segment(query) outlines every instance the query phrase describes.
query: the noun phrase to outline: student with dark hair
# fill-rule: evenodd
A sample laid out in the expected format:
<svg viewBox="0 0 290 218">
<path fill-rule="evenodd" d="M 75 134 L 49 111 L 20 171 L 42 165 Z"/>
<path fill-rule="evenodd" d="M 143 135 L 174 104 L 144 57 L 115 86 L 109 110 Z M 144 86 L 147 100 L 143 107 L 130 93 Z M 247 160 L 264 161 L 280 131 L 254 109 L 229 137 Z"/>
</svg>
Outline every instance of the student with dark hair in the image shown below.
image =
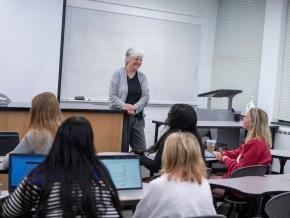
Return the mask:
<svg viewBox="0 0 290 218">
<path fill-rule="evenodd" d="M 153 160 L 143 155 L 140 155 L 140 161 L 142 165 L 143 165 L 152 172 L 157 173 L 161 168 L 161 162 L 164 145 L 165 141 L 169 134 L 179 131 L 189 132 L 195 135 L 198 141 L 203 155 L 204 151 L 204 147 L 202 145 L 201 139 L 197 131 L 197 116 L 196 112 L 193 107 L 187 104 L 176 104 L 171 107 L 167 117 L 166 124 L 168 128 L 164 134 L 159 139 L 156 144 L 147 149 L 148 153 L 152 153 L 157 152 Z"/>
<path fill-rule="evenodd" d="M 21 216 L 29 213 L 37 217 L 121 217 L 118 195 L 115 187 L 107 171 L 103 165 L 96 157 L 93 142 L 93 134 L 91 125 L 85 118 L 79 117 L 70 117 L 60 127 L 57 132 L 52 148 L 45 161 L 37 167 L 27 176 L 22 181 L 15 191 L 3 203 L 1 212 L 3 217 L 8 217 Z"/>
</svg>

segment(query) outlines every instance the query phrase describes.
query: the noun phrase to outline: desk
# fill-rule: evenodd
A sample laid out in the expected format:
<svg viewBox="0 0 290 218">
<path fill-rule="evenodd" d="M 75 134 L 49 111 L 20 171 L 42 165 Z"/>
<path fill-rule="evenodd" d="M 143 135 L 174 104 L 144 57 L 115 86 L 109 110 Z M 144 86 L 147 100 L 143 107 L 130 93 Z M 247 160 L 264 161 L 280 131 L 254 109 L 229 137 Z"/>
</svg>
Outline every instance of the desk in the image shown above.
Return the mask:
<svg viewBox="0 0 290 218">
<path fill-rule="evenodd" d="M 198 121 L 197 123 L 197 127 L 201 129 L 206 128 L 211 128 L 222 129 L 226 131 L 233 130 L 238 130 L 239 133 L 238 136 L 245 135 L 240 132 L 243 131 L 244 131 L 242 127 L 242 122 L 228 121 Z M 158 121 L 152 120 L 153 121 L 151 122 L 155 124 L 154 143 L 156 143 L 158 139 L 159 129 L 160 126 L 165 125 L 165 122 Z M 274 142 L 275 133 L 276 131 L 279 127 L 278 125 L 271 124 L 270 127 L 272 135 L 272 141 Z M 239 145 L 241 142 L 241 140 L 239 140 Z M 220 142 L 218 141 L 218 143 L 222 143 Z M 273 147 L 274 149 L 274 144 Z"/>
<path fill-rule="evenodd" d="M 92 126 L 94 134 L 94 143 L 97 151 L 100 152 L 110 151 L 112 152 L 121 151 L 121 147 L 125 145 L 127 140 L 126 137 L 127 133 L 122 131 L 127 128 L 123 128 L 123 124 L 125 119 L 124 111 L 120 110 L 112 110 L 105 106 L 101 106 L 92 104 L 72 103 L 61 103 L 61 108 L 64 118 L 67 118 L 71 116 L 83 116 L 87 118 L 90 122 Z M 21 139 L 28 130 L 29 116 L 30 104 L 26 103 L 18 103 L 14 102 L 4 107 L 0 107 L 0 131 L 15 131 L 19 132 Z"/>
<path fill-rule="evenodd" d="M 290 192 L 290 174 L 287 174 L 283 176 L 277 175 L 268 175 L 263 177 L 255 176 L 242 177 L 238 178 L 218 179 L 210 179 L 209 182 L 212 188 L 218 188 L 227 189 L 232 191 L 241 193 L 244 195 L 251 197 L 261 197 L 264 195 L 272 194 L 276 194 L 284 192 Z"/>
<path fill-rule="evenodd" d="M 287 161 L 288 160 L 290 159 L 290 150 L 274 149 L 275 150 L 271 150 L 272 158 L 277 158 L 279 159 L 280 167 L 280 174 L 283 174 L 284 172 L 284 168 Z"/>
<path fill-rule="evenodd" d="M 123 207 L 135 207 L 140 200 L 142 199 L 145 192 L 148 188 L 148 183 L 143 183 L 143 187 L 142 189 L 130 190 L 119 190 L 118 193 L 122 208 Z M 0 200 L 5 198 L 9 196 L 9 192 L 7 190 L 3 190 L 0 195 Z"/>
<path fill-rule="evenodd" d="M 121 204 L 122 207 L 135 207 L 139 201 L 143 198 L 144 194 L 148 188 L 149 183 L 143 183 L 143 187 L 142 189 L 130 190 L 120 190 L 118 191 L 119 197 Z"/>
</svg>

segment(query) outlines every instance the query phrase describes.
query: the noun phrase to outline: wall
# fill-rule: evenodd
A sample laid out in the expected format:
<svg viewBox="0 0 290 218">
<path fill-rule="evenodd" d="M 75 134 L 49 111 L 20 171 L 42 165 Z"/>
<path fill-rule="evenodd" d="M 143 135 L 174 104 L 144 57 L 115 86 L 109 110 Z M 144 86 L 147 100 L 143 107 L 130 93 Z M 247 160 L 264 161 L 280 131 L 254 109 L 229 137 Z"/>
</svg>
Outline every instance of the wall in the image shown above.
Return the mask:
<svg viewBox="0 0 290 218">
<path fill-rule="evenodd" d="M 264 28 L 263 45 L 261 63 L 261 67 L 259 87 L 258 98 L 257 105 L 267 111 L 270 121 L 274 121 L 278 119 L 279 93 L 279 86 L 280 82 L 281 66 L 283 59 L 283 50 L 284 42 L 285 26 L 287 10 L 287 0 L 267 0 L 266 4 L 265 19 Z"/>
<path fill-rule="evenodd" d="M 262 56 L 260 77 L 258 101 L 258 106 L 266 110 L 268 114 L 270 121 L 277 121 L 278 117 L 279 95 L 279 91 L 281 68 L 282 63 L 283 59 L 284 41 L 284 37 L 286 25 L 287 5 L 287 0 L 267 0 L 266 4 L 266 8 L 264 30 L 264 34 Z M 290 149 L 289 140 L 290 140 L 290 136 L 288 135 L 276 133 L 275 136 L 275 140 L 274 144 L 276 149 Z M 278 159 L 273 159 L 273 171 L 279 172 L 280 165 Z M 290 132 L 290 127 L 280 126 L 278 131 L 286 132 Z M 285 166 L 285 173 L 290 173 L 290 164 L 288 160 Z"/>
<path fill-rule="evenodd" d="M 62 15 L 63 1 L 59 0 L 28 0 L 24 1 L 20 0 L 0 0 L 0 24 L 1 28 L 0 43 L 0 92 L 10 97 L 12 101 L 16 101 L 29 102 L 34 95 L 44 91 L 50 91 L 57 94 L 59 69 L 60 48 Z"/>
</svg>

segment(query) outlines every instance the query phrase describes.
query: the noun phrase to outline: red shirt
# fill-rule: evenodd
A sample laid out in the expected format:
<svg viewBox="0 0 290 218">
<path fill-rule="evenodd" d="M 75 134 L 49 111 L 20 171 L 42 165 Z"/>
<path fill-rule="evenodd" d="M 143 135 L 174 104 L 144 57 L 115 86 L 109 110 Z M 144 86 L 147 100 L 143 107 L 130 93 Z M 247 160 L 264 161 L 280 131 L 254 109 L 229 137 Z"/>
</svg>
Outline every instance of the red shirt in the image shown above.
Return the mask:
<svg viewBox="0 0 290 218">
<path fill-rule="evenodd" d="M 234 171 L 240 168 L 248 166 L 260 164 L 263 165 L 270 165 L 272 161 L 272 158 L 269 146 L 264 140 L 260 140 L 254 138 L 249 140 L 246 144 L 241 144 L 239 148 L 234 150 L 226 151 L 223 152 L 223 155 L 229 156 L 223 160 L 225 164 L 228 169 L 227 173 L 222 177 L 227 178 L 234 172 Z"/>
</svg>

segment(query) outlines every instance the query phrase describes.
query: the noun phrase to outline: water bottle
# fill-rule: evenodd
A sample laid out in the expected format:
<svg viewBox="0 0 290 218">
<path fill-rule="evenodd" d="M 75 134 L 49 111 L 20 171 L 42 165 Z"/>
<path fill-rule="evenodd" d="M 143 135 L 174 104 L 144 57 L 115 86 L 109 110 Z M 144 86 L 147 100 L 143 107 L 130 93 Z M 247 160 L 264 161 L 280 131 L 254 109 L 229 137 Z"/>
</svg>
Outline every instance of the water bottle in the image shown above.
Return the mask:
<svg viewBox="0 0 290 218">
<path fill-rule="evenodd" d="M 253 97 L 252 95 L 250 102 L 246 105 L 246 109 L 245 114 L 252 108 L 256 107 L 255 106 L 253 98 Z"/>
</svg>

